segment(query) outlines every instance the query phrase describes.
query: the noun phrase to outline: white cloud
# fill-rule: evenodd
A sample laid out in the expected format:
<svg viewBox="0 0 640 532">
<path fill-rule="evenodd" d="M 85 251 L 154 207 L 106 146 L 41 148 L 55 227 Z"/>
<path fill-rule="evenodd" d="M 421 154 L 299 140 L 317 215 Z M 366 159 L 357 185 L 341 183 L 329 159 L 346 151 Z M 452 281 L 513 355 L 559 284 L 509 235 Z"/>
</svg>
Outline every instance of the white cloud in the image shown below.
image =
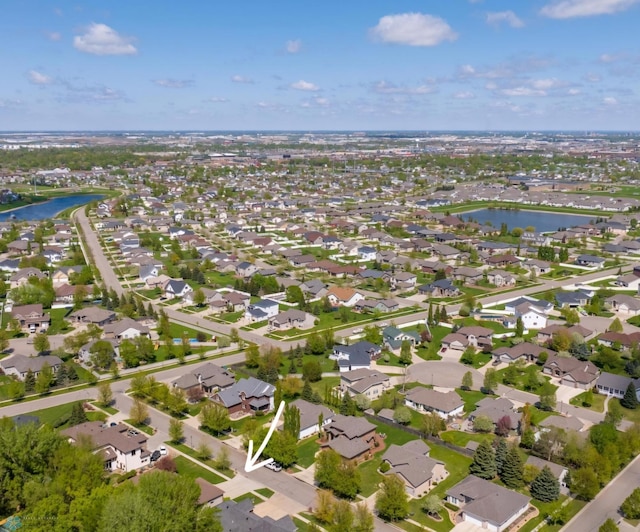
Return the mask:
<svg viewBox="0 0 640 532">
<path fill-rule="evenodd" d="M 567 94 L 571 96 L 575 96 L 581 94 L 581 90 L 577 88 L 572 88 L 567 91 Z"/>
<path fill-rule="evenodd" d="M 229 101 L 228 98 L 222 97 L 212 97 L 205 101 L 215 103 L 225 103 Z"/>
<path fill-rule="evenodd" d="M 557 1 L 543 7 L 540 12 L 541 15 L 551 18 L 558 19 L 566 19 L 578 17 L 584 17 L 617 13 L 628 9 L 639 2 L 640 0 L 565 0 Z"/>
<path fill-rule="evenodd" d="M 475 94 L 473 92 L 469 91 L 460 91 L 455 93 L 451 96 L 455 99 L 473 99 L 475 98 Z"/>
<path fill-rule="evenodd" d="M 562 87 L 566 86 L 566 82 L 564 82 L 555 78 L 548 78 L 546 79 L 540 79 L 532 80 L 530 83 L 533 88 L 537 90 L 541 90 L 545 91 Z"/>
<path fill-rule="evenodd" d="M 546 92 L 541 90 L 537 90 L 529 87 L 520 86 L 520 87 L 509 88 L 505 89 L 500 89 L 498 92 L 502 95 L 510 97 L 520 97 L 541 96 L 545 96 Z"/>
<path fill-rule="evenodd" d="M 412 46 L 434 46 L 444 41 L 455 41 L 458 36 L 444 19 L 427 14 L 415 13 L 405 13 L 394 15 L 388 15 L 381 18 L 376 26 L 369 31 L 374 38 L 386 43 L 400 44 Z"/>
<path fill-rule="evenodd" d="M 40 72 L 34 70 L 30 70 L 27 76 L 30 82 L 30 83 L 43 86 L 52 84 L 55 80 L 53 78 L 47 75 Z"/>
<path fill-rule="evenodd" d="M 498 12 L 488 12 L 486 18 L 486 22 L 491 25 L 498 26 L 502 23 L 506 23 L 513 28 L 519 28 L 524 27 L 524 23 L 513 11 L 509 10 L 508 11 Z"/>
<path fill-rule="evenodd" d="M 46 35 L 48 39 L 55 42 L 60 41 L 62 37 L 61 33 L 57 32 L 46 32 Z"/>
<path fill-rule="evenodd" d="M 616 98 L 614 97 L 606 97 L 604 98 L 603 99 L 603 103 L 608 106 L 614 106 L 618 104 L 618 102 Z"/>
<path fill-rule="evenodd" d="M 253 79 L 250 78 L 245 76 L 239 75 L 235 75 L 231 77 L 231 81 L 235 83 L 242 83 L 249 84 L 254 83 Z"/>
<path fill-rule="evenodd" d="M 132 43 L 133 39 L 129 37 L 124 37 L 107 25 L 93 23 L 87 28 L 85 33 L 74 37 L 74 47 L 80 51 L 96 55 L 133 55 L 137 53 L 137 49 Z"/>
<path fill-rule="evenodd" d="M 296 40 L 291 40 L 287 41 L 285 47 L 287 52 L 291 54 L 295 54 L 301 51 L 302 47 L 302 41 L 298 39 Z"/>
<path fill-rule="evenodd" d="M 421 94 L 429 94 L 435 92 L 435 87 L 427 85 L 422 85 L 415 87 L 399 86 L 385 81 L 381 81 L 373 84 L 373 91 L 380 94 L 410 94 L 414 95 Z"/>
<path fill-rule="evenodd" d="M 194 84 L 193 80 L 181 80 L 170 78 L 162 79 L 152 80 L 155 84 L 161 87 L 168 88 L 185 88 Z"/>
<path fill-rule="evenodd" d="M 297 90 L 304 91 L 310 91 L 312 92 L 320 90 L 316 84 L 302 80 L 298 80 L 300 81 L 295 82 L 290 85 L 290 88 Z"/>
</svg>

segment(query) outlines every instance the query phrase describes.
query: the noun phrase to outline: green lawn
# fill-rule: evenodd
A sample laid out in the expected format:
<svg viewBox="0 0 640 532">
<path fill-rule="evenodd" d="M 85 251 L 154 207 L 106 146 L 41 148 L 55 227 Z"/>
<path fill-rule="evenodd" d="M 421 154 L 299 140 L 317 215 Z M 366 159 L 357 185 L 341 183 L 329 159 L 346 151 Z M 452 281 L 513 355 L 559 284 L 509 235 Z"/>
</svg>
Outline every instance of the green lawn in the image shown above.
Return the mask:
<svg viewBox="0 0 640 532">
<path fill-rule="evenodd" d="M 440 436 L 442 440 L 458 446 L 464 448 L 469 441 L 481 442 L 485 440 L 489 440 L 491 441 L 496 437 L 490 433 L 470 433 L 459 431 L 447 431 L 441 433 Z"/>
<path fill-rule="evenodd" d="M 534 365 L 520 366 L 516 364 L 512 364 L 511 367 L 515 367 L 517 371 L 514 382 L 509 384 L 504 383 L 504 375 L 508 368 L 499 369 L 496 373 L 500 382 L 508 386 L 524 391 L 535 394 L 539 394 L 545 382 L 549 383 L 551 379 L 548 375 L 543 375 L 540 367 Z M 528 368 L 536 368 L 538 375 L 539 382 L 538 387 L 530 390 L 525 388 L 528 376 L 528 371 L 533 371 Z M 551 384 L 554 390 L 558 390 L 558 386 Z"/>
<path fill-rule="evenodd" d="M 251 499 L 254 505 L 255 506 L 263 502 L 264 502 L 262 498 L 252 492 L 248 492 L 233 499 L 233 501 L 237 502 L 241 502 L 242 500 Z"/>
<path fill-rule="evenodd" d="M 255 490 L 255 492 L 259 494 L 268 499 L 269 498 L 273 496 L 275 492 L 268 488 L 260 488 Z"/>
<path fill-rule="evenodd" d="M 465 413 L 469 413 L 475 411 L 477 402 L 489 396 L 479 391 L 471 390 L 463 390 L 457 387 L 456 391 L 461 397 L 464 402 L 464 409 Z M 482 383 L 474 383 L 474 386 L 478 386 Z"/>
<path fill-rule="evenodd" d="M 50 325 L 47 329 L 47 335 L 51 335 L 69 332 L 74 329 L 68 322 L 66 322 L 64 318 L 73 310 L 70 308 L 60 308 L 56 309 L 51 309 L 49 312 L 51 317 L 51 321 Z"/>
<path fill-rule="evenodd" d="M 558 500 L 547 503 L 545 503 L 532 499 L 531 503 L 540 511 L 539 515 L 525 524 L 520 530 L 520 532 L 530 532 L 537 526 L 544 521 L 547 516 L 552 514 L 558 510 L 567 497 L 562 494 Z M 565 505 L 565 516 L 567 521 L 579 512 L 581 508 L 585 506 L 586 502 L 573 499 Z M 546 532 L 551 531 L 555 532 L 560 530 L 565 525 L 545 525 L 540 529 Z"/>
<path fill-rule="evenodd" d="M 303 468 L 307 468 L 311 466 L 314 462 L 315 454 L 319 450 L 320 446 L 317 442 L 317 438 L 315 435 L 309 437 L 303 441 L 298 445 L 298 457 L 297 464 Z"/>
<path fill-rule="evenodd" d="M 48 425 L 54 428 L 58 428 L 63 429 L 68 427 L 68 421 L 75 402 L 71 402 L 53 407 L 29 412 L 28 414 L 39 418 L 41 423 Z M 99 420 L 104 422 L 106 419 L 105 413 L 93 411 L 95 412 L 87 412 L 87 418 L 91 421 Z"/>
<path fill-rule="evenodd" d="M 176 444 L 168 440 L 165 444 L 178 450 L 185 454 L 210 467 L 215 469 L 213 460 L 210 459 L 205 461 L 199 459 L 196 455 L 196 451 L 190 447 L 184 444 Z M 231 470 L 226 470 L 222 471 L 219 471 L 229 478 L 233 478 L 236 474 Z M 223 479 L 217 482 L 225 480 Z"/>
<path fill-rule="evenodd" d="M 623 407 L 621 407 L 623 414 L 625 419 L 633 423 L 637 423 L 640 422 L 640 409 L 631 410 Z M 618 398 L 611 397 L 609 404 L 609 408 L 613 402 L 617 402 L 619 405 L 620 401 Z"/>
<path fill-rule="evenodd" d="M 148 425 L 144 424 L 135 423 L 130 419 L 126 419 L 125 422 L 130 425 L 143 432 L 144 432 L 149 435 L 153 435 L 155 431 L 153 428 Z"/>
<path fill-rule="evenodd" d="M 435 326 L 431 328 L 432 340 L 426 348 L 420 346 L 417 351 L 418 356 L 426 360 L 438 360 L 442 358 L 438 353 L 441 346 L 441 341 L 446 335 L 451 333 L 451 327 Z"/>
<path fill-rule="evenodd" d="M 368 497 L 377 491 L 380 483 L 381 483 L 384 476 L 377 471 L 381 463 L 381 459 L 377 456 L 357 466 L 361 476 L 361 490 L 360 494 L 365 497 Z"/>
<path fill-rule="evenodd" d="M 332 376 L 328 377 L 324 377 L 319 381 L 311 384 L 312 389 L 318 393 L 323 400 L 325 396 L 325 387 L 332 389 L 340 384 L 340 377 L 336 376 Z"/>
<path fill-rule="evenodd" d="M 213 484 L 216 484 L 224 481 L 223 478 L 195 463 L 183 456 L 178 456 L 174 459 L 178 473 L 189 478 L 194 479 L 199 477 Z"/>
<path fill-rule="evenodd" d="M 411 434 L 396 427 L 373 420 L 371 422 L 377 426 L 377 432 L 386 434 L 385 443 L 385 448 L 388 448 L 391 444 L 402 445 L 407 442 L 412 440 L 417 439 L 415 435 Z"/>
</svg>

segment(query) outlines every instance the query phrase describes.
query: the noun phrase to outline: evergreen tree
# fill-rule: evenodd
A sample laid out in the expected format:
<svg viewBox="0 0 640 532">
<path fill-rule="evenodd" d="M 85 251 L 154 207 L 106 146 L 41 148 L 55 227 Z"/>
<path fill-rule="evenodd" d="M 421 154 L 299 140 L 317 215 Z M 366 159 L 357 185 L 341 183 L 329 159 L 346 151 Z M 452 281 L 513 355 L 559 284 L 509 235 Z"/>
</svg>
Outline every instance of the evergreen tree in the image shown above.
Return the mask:
<svg viewBox="0 0 640 532">
<path fill-rule="evenodd" d="M 500 477 L 506 486 L 513 489 L 523 486 L 523 480 L 524 466 L 519 452 L 516 447 L 512 447 L 507 454 L 502 466 L 502 472 Z"/>
<path fill-rule="evenodd" d="M 508 453 L 508 449 L 505 438 L 498 438 L 497 444 L 495 448 L 495 455 L 496 467 L 498 475 L 502 475 L 503 466 Z"/>
<path fill-rule="evenodd" d="M 484 439 L 479 445 L 474 454 L 472 462 L 469 469 L 470 474 L 489 480 L 493 479 L 496 475 L 497 471 L 495 453 L 489 441 Z"/>
<path fill-rule="evenodd" d="M 313 394 L 313 390 L 312 389 L 309 381 L 305 380 L 304 386 L 301 394 L 301 398 L 305 400 L 310 402 L 312 398 Z"/>
<path fill-rule="evenodd" d="M 429 301 L 428 314 L 427 323 L 431 325 L 432 323 L 433 325 L 433 305 L 431 300 Z"/>
<path fill-rule="evenodd" d="M 300 431 L 300 413 L 299 409 L 295 405 L 287 404 L 284 411 L 284 421 L 283 428 L 284 432 L 289 434 L 294 437 L 297 441 Z"/>
<path fill-rule="evenodd" d="M 531 484 L 530 491 L 532 496 L 536 499 L 543 502 L 548 502 L 556 500 L 559 496 L 560 492 L 560 488 L 558 480 L 546 465 L 536 477 Z"/>
<path fill-rule="evenodd" d="M 28 368 L 28 370 L 25 377 L 25 390 L 28 392 L 33 391 L 35 387 L 35 383 L 36 381 L 35 376 L 32 370 Z"/>
<path fill-rule="evenodd" d="M 345 415 L 355 415 L 357 411 L 357 406 L 351 397 L 349 393 L 345 391 L 342 398 L 339 409 L 340 414 Z"/>
<path fill-rule="evenodd" d="M 76 402 L 73 406 L 69 420 L 69 425 L 74 426 L 88 421 L 86 414 L 80 402 Z"/>
<path fill-rule="evenodd" d="M 631 380 L 628 385 L 627 389 L 623 397 L 620 401 L 620 405 L 628 409 L 636 409 L 639 403 L 637 398 L 635 385 Z"/>
</svg>

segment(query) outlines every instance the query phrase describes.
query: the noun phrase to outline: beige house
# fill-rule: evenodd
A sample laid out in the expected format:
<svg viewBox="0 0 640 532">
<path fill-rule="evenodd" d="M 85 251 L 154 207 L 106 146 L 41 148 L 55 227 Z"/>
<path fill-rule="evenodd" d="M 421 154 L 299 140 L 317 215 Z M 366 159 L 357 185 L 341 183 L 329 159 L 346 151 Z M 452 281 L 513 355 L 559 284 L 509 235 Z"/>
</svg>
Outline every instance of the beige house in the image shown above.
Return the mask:
<svg viewBox="0 0 640 532">
<path fill-rule="evenodd" d="M 410 496 L 418 498 L 430 491 L 432 487 L 446 478 L 448 474 L 443 463 L 435 460 L 428 456 L 430 449 L 428 445 L 421 440 L 412 440 L 401 446 L 391 444 L 382 457 L 383 462 L 387 462 L 391 467 L 386 474 L 397 474 L 405 483 L 405 489 Z"/>
<path fill-rule="evenodd" d="M 372 400 L 379 398 L 385 391 L 391 389 L 390 378 L 386 375 L 378 371 L 365 368 L 358 369 L 341 373 L 340 387 L 341 393 L 348 392 L 350 396 L 353 396 L 361 394 Z"/>
</svg>

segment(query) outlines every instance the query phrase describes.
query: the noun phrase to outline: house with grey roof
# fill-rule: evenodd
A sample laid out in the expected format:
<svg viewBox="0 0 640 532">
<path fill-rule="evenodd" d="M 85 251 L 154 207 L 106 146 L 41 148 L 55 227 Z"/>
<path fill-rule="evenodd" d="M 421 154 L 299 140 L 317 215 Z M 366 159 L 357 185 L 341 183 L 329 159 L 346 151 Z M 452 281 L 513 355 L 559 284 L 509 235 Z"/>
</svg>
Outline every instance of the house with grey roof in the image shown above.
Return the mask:
<svg viewBox="0 0 640 532">
<path fill-rule="evenodd" d="M 405 394 L 405 405 L 421 413 L 428 412 L 434 412 L 444 419 L 448 419 L 454 417 L 462 415 L 464 408 L 464 403 L 458 394 L 454 391 L 450 391 L 445 393 L 419 386 L 411 389 Z"/>
<path fill-rule="evenodd" d="M 105 324 L 104 329 L 105 338 L 113 338 L 118 340 L 133 339 L 141 336 L 150 337 L 150 332 L 148 327 L 131 318 L 126 317 L 118 321 Z"/>
<path fill-rule="evenodd" d="M 391 389 L 390 379 L 387 375 L 379 371 L 366 368 L 362 368 L 354 370 L 340 373 L 340 387 L 341 393 L 347 392 L 351 396 L 362 394 L 371 400 L 377 399 L 387 390 Z"/>
<path fill-rule="evenodd" d="M 29 370 L 37 377 L 45 365 L 48 365 L 55 374 L 63 363 L 59 357 L 52 355 L 29 357 L 19 354 L 14 354 L 0 360 L 0 367 L 6 376 L 14 376 L 19 380 L 24 381 Z"/>
<path fill-rule="evenodd" d="M 92 323 L 99 326 L 103 326 L 115 319 L 116 315 L 115 312 L 97 307 L 93 306 L 94 307 L 87 307 L 73 312 L 68 316 L 72 320 L 83 323 Z"/>
<path fill-rule="evenodd" d="M 151 454 L 146 448 L 147 436 L 140 433 L 132 434 L 129 427 L 121 423 L 106 427 L 101 421 L 90 421 L 72 427 L 63 431 L 63 435 L 67 436 L 71 443 L 76 443 L 80 440 L 90 439 L 93 452 L 102 456 L 105 469 L 112 472 L 129 472 L 149 465 Z"/>
<path fill-rule="evenodd" d="M 228 532 L 295 532 L 299 529 L 288 514 L 276 520 L 268 516 L 262 517 L 254 513 L 254 504 L 252 499 L 245 499 L 238 502 L 232 500 L 224 501 L 216 507 L 219 509 L 219 517 L 222 529 Z"/>
<path fill-rule="evenodd" d="M 606 372 L 601 372 L 596 381 L 596 386 L 600 394 L 621 398 L 624 396 L 630 383 L 634 386 L 637 398 L 640 400 L 640 379 L 633 379 L 627 376 L 619 375 Z"/>
<path fill-rule="evenodd" d="M 382 332 L 384 345 L 393 351 L 401 348 L 403 340 L 409 341 L 411 346 L 416 346 L 420 341 L 420 337 L 418 333 L 414 331 L 404 331 L 394 326 L 386 326 Z"/>
<path fill-rule="evenodd" d="M 376 438 L 376 426 L 362 417 L 346 416 L 340 414 L 336 414 L 332 423 L 328 425 L 325 430 L 328 440 L 323 446 L 331 448 L 339 454 L 345 460 L 358 460 L 363 458 L 374 450 Z"/>
<path fill-rule="evenodd" d="M 289 309 L 278 314 L 268 319 L 268 326 L 269 330 L 288 330 L 293 328 L 300 329 L 308 329 L 313 327 L 315 323 L 316 317 L 309 313 L 296 309 Z"/>
<path fill-rule="evenodd" d="M 248 379 L 241 379 L 226 389 L 220 390 L 211 397 L 211 400 L 223 406 L 228 409 L 230 415 L 237 414 L 252 414 L 259 411 L 267 413 L 274 408 L 274 400 L 275 386 L 250 376 Z"/>
<path fill-rule="evenodd" d="M 526 512 L 529 506 L 530 498 L 524 495 L 475 476 L 471 474 L 446 492 L 447 502 L 461 508 L 459 518 L 464 521 L 491 532 L 503 532 L 522 515 Z"/>
<path fill-rule="evenodd" d="M 236 381 L 232 373 L 215 364 L 209 362 L 193 369 L 172 382 L 172 386 L 179 388 L 185 391 L 197 387 L 201 387 L 204 392 L 208 394 L 216 393 L 217 391 L 226 389 L 233 385 Z"/>
<path fill-rule="evenodd" d="M 539 458 L 535 456 L 530 455 L 526 460 L 525 465 L 529 465 L 535 467 L 541 471 L 545 467 L 549 468 L 562 487 L 566 487 L 566 477 L 568 473 L 568 469 L 562 465 Z"/>
<path fill-rule="evenodd" d="M 382 457 L 382 461 L 388 463 L 391 467 L 386 474 L 397 474 L 404 482 L 408 495 L 418 498 L 429 492 L 432 487 L 443 480 L 448 476 L 444 463 L 433 459 L 429 457 L 430 447 L 422 440 L 412 440 L 401 446 L 394 444 L 390 445 Z"/>
<path fill-rule="evenodd" d="M 244 317 L 247 321 L 252 323 L 267 320 L 276 316 L 279 312 L 279 302 L 268 299 L 264 299 L 249 305 L 246 309 Z"/>
<path fill-rule="evenodd" d="M 498 398 L 486 397 L 476 403 L 477 407 L 475 411 L 471 412 L 469 416 L 469 421 L 474 421 L 477 417 L 484 416 L 489 418 L 496 426 L 500 419 L 506 416 L 511 420 L 511 427 L 518 430 L 521 420 L 522 414 L 516 411 L 515 406 L 509 399 L 503 398 Z"/>
<path fill-rule="evenodd" d="M 640 312 L 640 300 L 628 294 L 616 294 L 605 299 L 605 307 L 615 312 L 629 316 L 637 316 Z"/>
<path fill-rule="evenodd" d="M 334 420 L 335 413 L 324 405 L 311 403 L 303 399 L 297 399 L 289 404 L 294 406 L 299 410 L 300 416 L 300 427 L 298 438 L 299 440 L 318 433 Z"/>
<path fill-rule="evenodd" d="M 363 368 L 370 368 L 371 359 L 375 359 L 381 354 L 381 347 L 368 341 L 360 341 L 350 345 L 344 345 L 338 344 L 334 345 L 332 354 L 328 357 L 338 362 L 340 373 Z"/>
</svg>

